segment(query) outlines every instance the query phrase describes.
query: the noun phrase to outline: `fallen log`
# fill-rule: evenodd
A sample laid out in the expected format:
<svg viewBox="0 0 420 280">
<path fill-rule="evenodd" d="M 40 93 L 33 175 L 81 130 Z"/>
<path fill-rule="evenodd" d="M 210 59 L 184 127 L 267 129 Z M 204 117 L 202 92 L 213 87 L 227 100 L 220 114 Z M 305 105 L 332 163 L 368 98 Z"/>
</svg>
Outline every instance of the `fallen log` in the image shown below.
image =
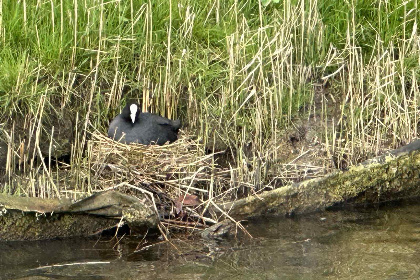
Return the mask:
<svg viewBox="0 0 420 280">
<path fill-rule="evenodd" d="M 224 204 L 220 208 L 231 217 L 238 219 L 260 216 L 269 213 L 287 215 L 307 213 L 325 209 L 330 206 L 345 202 L 362 203 L 375 203 L 406 198 L 420 197 L 420 140 L 413 141 L 413 143 L 352 167 L 347 171 L 337 171 L 322 178 L 313 179 L 286 186 L 260 194 Z M 220 213 L 219 209 L 214 210 Z"/>
<path fill-rule="evenodd" d="M 128 224 L 131 230 L 135 230 L 139 232 L 146 232 L 148 228 L 152 228 L 157 227 L 158 220 L 157 215 L 146 198 L 141 201 L 136 197 L 131 196 L 114 191 L 104 191 L 93 195 L 73 204 L 68 199 L 44 199 L 38 198 L 18 197 L 0 194 L 0 240 L 8 241 L 15 240 L 38 240 L 55 238 L 83 236 L 89 236 L 98 234 L 105 230 L 116 227 L 122 221 Z"/>
</svg>

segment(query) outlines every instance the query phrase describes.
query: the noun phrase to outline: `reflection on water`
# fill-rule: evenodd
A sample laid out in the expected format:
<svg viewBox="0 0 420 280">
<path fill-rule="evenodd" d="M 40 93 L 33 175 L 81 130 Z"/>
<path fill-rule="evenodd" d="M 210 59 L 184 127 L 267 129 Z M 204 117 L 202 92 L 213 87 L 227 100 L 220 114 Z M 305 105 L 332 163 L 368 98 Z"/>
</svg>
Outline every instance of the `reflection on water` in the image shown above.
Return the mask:
<svg viewBox="0 0 420 280">
<path fill-rule="evenodd" d="M 408 205 L 351 211 L 331 211 L 293 219 L 277 218 L 260 219 L 249 223 L 246 228 L 255 238 L 251 240 L 234 240 L 216 243 L 199 240 L 174 240 L 172 244 L 161 242 L 136 253 L 140 239 L 124 238 L 121 242 L 79 239 L 36 242 L 0 242 L 0 279 L 244 279 L 420 279 L 420 204 Z"/>
</svg>

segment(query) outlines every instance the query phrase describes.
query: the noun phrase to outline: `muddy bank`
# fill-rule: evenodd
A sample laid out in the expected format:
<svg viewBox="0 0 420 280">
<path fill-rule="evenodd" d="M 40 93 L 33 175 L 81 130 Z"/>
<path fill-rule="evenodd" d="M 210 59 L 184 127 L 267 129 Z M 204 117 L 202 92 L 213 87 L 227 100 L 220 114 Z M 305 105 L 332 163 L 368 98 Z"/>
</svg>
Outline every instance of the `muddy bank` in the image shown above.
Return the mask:
<svg viewBox="0 0 420 280">
<path fill-rule="evenodd" d="M 352 167 L 347 171 L 337 171 L 322 178 L 313 179 L 283 187 L 254 196 L 219 205 L 213 202 L 209 212 L 205 215 L 215 212 L 220 214 L 219 221 L 228 216 L 235 219 L 241 219 L 265 215 L 271 213 L 283 215 L 302 214 L 324 209 L 330 206 L 345 202 L 358 203 L 374 203 L 420 196 L 420 139 L 410 144 L 381 156 Z M 59 237 L 90 236 L 125 223 L 129 226 L 132 232 L 145 233 L 148 229 L 157 227 L 159 220 L 156 205 L 148 197 L 139 195 L 135 196 L 120 193 L 116 191 L 111 190 L 97 193 L 73 204 L 70 200 L 45 200 L 38 198 L 25 198 L 0 195 L 0 240 L 38 240 Z M 208 236 L 225 236 L 236 227 L 222 227 L 218 224 Z M 182 204 L 178 207 L 182 210 L 184 206 Z"/>
</svg>

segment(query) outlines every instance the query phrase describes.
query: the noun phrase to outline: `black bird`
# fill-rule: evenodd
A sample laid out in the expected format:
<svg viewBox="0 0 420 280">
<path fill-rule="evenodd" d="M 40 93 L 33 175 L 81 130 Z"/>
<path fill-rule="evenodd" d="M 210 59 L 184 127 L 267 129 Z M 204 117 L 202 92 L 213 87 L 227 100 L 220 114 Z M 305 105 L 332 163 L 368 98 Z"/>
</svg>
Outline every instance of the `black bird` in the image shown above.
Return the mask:
<svg viewBox="0 0 420 280">
<path fill-rule="evenodd" d="M 124 108 L 121 114 L 115 117 L 110 124 L 108 131 L 108 135 L 109 137 L 126 144 L 134 143 L 138 143 L 146 145 L 155 144 L 162 145 L 167 142 L 171 143 L 177 140 L 178 138 L 177 134 L 181 125 L 180 120 L 173 120 L 154 114 L 140 112 L 140 107 L 135 103 L 128 103 Z"/>
</svg>

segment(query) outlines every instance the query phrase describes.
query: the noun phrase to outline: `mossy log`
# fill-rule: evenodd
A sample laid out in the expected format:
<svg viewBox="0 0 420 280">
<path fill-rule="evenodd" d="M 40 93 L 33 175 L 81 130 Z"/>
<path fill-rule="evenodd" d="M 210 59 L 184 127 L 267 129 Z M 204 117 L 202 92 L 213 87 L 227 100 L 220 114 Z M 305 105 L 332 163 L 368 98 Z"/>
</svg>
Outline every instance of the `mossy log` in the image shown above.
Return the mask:
<svg viewBox="0 0 420 280">
<path fill-rule="evenodd" d="M 17 197 L 0 194 L 0 240 L 38 240 L 62 237 L 89 236 L 100 233 L 104 230 L 112 228 L 118 225 L 121 220 L 129 224 L 130 228 L 135 230 L 144 232 L 149 228 L 156 227 L 158 220 L 157 215 L 151 206 L 147 203 L 146 199 L 143 200 L 113 191 L 105 191 L 93 195 L 76 203 L 72 204 L 70 200 L 44 199 L 37 198 Z"/>
<path fill-rule="evenodd" d="M 335 172 L 322 178 L 318 178 L 287 186 L 233 202 L 223 205 L 222 209 L 227 212 L 230 216 L 238 219 L 263 215 L 267 213 L 273 213 L 282 215 L 299 214 L 317 211 L 343 202 L 364 203 L 376 203 L 420 196 L 420 139 L 410 144 L 385 155 L 369 160 L 359 165 L 351 167 L 348 171 Z"/>
</svg>

